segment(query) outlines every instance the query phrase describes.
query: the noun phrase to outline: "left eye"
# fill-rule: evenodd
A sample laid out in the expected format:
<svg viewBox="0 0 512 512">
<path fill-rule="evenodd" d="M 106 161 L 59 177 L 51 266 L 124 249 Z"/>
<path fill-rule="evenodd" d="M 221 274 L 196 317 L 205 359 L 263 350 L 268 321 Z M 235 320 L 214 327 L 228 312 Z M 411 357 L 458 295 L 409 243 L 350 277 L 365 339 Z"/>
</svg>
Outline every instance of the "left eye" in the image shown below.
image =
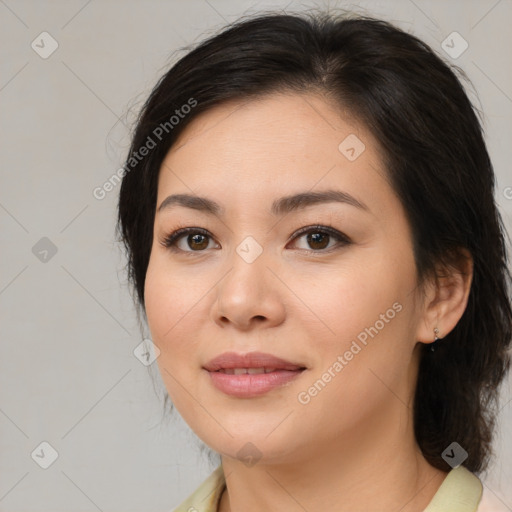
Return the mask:
<svg viewBox="0 0 512 512">
<path fill-rule="evenodd" d="M 190 252 L 204 252 L 204 250 L 209 248 L 209 239 L 213 240 L 210 234 L 205 230 L 201 228 L 183 228 L 175 231 L 161 241 L 163 246 L 174 251 Z M 342 233 L 328 226 L 311 226 L 302 228 L 291 237 L 292 240 L 305 238 L 310 248 L 299 248 L 311 252 L 330 252 L 326 248 L 333 249 L 328 245 L 332 238 L 338 243 L 338 246 L 344 246 L 351 243 L 350 239 Z M 184 241 L 185 247 L 178 246 Z M 186 246 L 193 250 L 187 250 Z"/>
<path fill-rule="evenodd" d="M 338 246 L 348 245 L 350 241 L 347 236 L 332 228 L 325 226 L 314 226 L 316 227 L 303 228 L 296 233 L 294 239 L 300 239 L 305 237 L 307 243 L 312 249 L 317 249 L 312 252 L 320 252 L 329 246 L 329 242 L 333 239 L 338 242 Z M 306 247 L 305 250 L 311 250 Z M 333 247 L 332 245 L 329 249 Z"/>
</svg>

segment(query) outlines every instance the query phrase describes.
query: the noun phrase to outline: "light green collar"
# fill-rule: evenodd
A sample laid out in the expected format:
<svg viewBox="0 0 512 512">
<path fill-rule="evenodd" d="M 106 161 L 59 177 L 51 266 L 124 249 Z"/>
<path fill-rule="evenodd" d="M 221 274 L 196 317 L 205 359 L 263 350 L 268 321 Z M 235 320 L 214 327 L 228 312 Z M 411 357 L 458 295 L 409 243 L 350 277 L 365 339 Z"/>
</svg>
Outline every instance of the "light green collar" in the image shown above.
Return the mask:
<svg viewBox="0 0 512 512">
<path fill-rule="evenodd" d="M 458 466 L 450 471 L 427 507 L 423 512 L 476 512 L 482 496 L 483 487 L 478 477 L 462 466 Z"/>
<path fill-rule="evenodd" d="M 451 470 L 446 477 L 424 512 L 476 512 L 482 495 L 483 488 L 479 478 L 462 466 L 460 466 Z M 218 505 L 225 486 L 225 478 L 221 464 L 215 470 L 196 490 L 196 491 L 177 507 L 172 512 L 217 512 Z"/>
<path fill-rule="evenodd" d="M 225 480 L 222 465 L 220 465 L 215 470 L 196 490 L 196 491 L 171 512 L 217 512 L 218 504 L 225 487 Z"/>
</svg>

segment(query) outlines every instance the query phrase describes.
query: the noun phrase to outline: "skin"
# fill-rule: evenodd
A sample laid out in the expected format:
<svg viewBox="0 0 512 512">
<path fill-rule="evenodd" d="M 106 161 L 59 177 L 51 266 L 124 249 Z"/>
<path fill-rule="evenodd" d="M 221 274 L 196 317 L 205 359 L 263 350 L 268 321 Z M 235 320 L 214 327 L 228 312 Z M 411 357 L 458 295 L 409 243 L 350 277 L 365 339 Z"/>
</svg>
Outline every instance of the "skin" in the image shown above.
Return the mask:
<svg viewBox="0 0 512 512">
<path fill-rule="evenodd" d="M 432 343 L 436 325 L 441 338 L 453 329 L 466 307 L 471 279 L 470 262 L 437 282 L 429 281 L 420 289 L 413 254 L 411 233 L 402 205 L 387 181 L 378 144 L 366 128 L 319 94 L 273 94 L 257 100 L 225 103 L 200 115 L 187 127 L 164 160 L 159 176 L 157 208 L 169 194 L 183 193 L 209 197 L 226 209 L 224 215 L 211 215 L 178 205 L 155 214 L 154 237 L 145 285 L 146 312 L 152 338 L 160 350 L 159 369 L 173 404 L 197 435 L 221 456 L 228 486 L 220 502 L 220 512 L 287 511 L 421 511 L 426 507 L 447 474 L 429 465 L 414 441 L 412 407 L 420 343 Z M 308 369 L 292 382 L 257 398 L 234 398 L 215 389 L 202 365 L 225 351 L 269 353 L 304 365 Z M 306 404 L 299 403 L 298 394 L 309 389 L 365 329 L 373 325 L 395 302 L 403 306 L 330 382 Z M 301 192 L 335 189 L 349 193 L 368 207 L 368 212 L 349 204 L 325 202 L 277 217 L 269 212 L 274 199 Z M 321 245 L 308 244 L 307 235 L 292 236 L 300 227 L 329 224 L 352 241 L 342 246 L 331 236 Z M 174 253 L 160 241 L 182 226 L 206 228 L 211 237 L 188 242 L 185 234 Z M 352 162 L 337 147 L 351 133 L 365 143 L 365 150 Z M 264 249 L 253 263 L 246 262 L 235 249 L 249 235 Z M 237 458 L 237 452 L 249 442 L 256 447 L 259 459 L 253 466 Z"/>
</svg>

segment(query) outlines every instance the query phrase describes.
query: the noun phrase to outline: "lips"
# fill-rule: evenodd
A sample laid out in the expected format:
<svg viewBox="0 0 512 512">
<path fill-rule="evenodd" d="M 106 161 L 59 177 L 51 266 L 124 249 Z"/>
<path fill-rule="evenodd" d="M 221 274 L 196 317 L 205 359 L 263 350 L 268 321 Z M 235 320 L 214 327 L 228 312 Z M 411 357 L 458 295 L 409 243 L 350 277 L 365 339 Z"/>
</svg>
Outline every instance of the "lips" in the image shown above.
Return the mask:
<svg viewBox="0 0 512 512">
<path fill-rule="evenodd" d="M 303 364 L 285 360 L 269 354 L 254 352 L 246 354 L 238 354 L 231 351 L 218 356 L 210 361 L 202 368 L 208 372 L 214 386 L 225 394 L 239 398 L 249 398 L 256 397 L 289 383 L 300 375 L 307 368 Z"/>
<path fill-rule="evenodd" d="M 292 371 L 305 369 L 305 365 L 287 361 L 269 354 L 259 352 L 255 352 L 244 354 L 239 354 L 232 352 L 226 352 L 216 357 L 207 363 L 204 367 L 207 371 L 213 372 L 221 370 L 246 369 L 269 370 L 287 370 Z"/>
</svg>

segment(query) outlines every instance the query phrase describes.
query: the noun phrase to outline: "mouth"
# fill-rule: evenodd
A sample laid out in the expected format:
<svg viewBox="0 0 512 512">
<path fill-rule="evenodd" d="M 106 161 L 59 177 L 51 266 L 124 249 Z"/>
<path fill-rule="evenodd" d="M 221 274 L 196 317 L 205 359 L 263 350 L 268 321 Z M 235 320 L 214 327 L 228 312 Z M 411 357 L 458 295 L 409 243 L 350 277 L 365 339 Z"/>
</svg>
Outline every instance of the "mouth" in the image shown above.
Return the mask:
<svg viewBox="0 0 512 512">
<path fill-rule="evenodd" d="M 202 368 L 208 372 L 213 386 L 225 394 L 239 398 L 250 398 L 263 395 L 274 389 L 284 386 L 297 378 L 307 369 L 305 365 L 288 361 L 269 354 L 259 353 L 238 354 L 232 352 L 222 354 L 212 360 Z"/>
<path fill-rule="evenodd" d="M 259 352 L 253 352 L 242 354 L 234 352 L 225 352 L 206 363 L 203 368 L 210 372 L 231 370 L 240 371 L 244 373 L 263 373 L 278 370 L 288 370 L 292 371 L 306 368 L 305 364 L 289 361 L 271 354 Z"/>
<path fill-rule="evenodd" d="M 231 375 L 238 375 L 249 374 L 254 375 L 266 373 L 271 373 L 279 369 L 277 368 L 265 368 L 222 368 L 216 371 L 218 372 Z"/>
</svg>

